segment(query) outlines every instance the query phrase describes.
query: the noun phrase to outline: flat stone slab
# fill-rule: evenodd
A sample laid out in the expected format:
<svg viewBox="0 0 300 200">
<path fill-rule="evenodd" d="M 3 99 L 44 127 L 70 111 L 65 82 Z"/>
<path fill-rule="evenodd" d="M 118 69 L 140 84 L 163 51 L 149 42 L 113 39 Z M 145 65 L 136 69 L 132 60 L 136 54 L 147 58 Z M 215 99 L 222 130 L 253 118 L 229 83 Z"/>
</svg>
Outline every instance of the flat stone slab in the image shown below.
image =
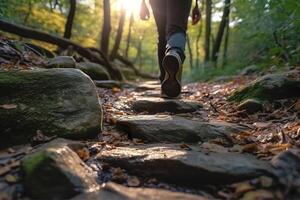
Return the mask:
<svg viewBox="0 0 300 200">
<path fill-rule="evenodd" d="M 106 186 L 98 191 L 90 193 L 83 194 L 76 197 L 71 200 L 83 200 L 81 199 L 90 200 L 156 200 L 160 199 L 171 200 L 204 200 L 208 199 L 200 196 L 199 196 L 188 194 L 177 192 L 173 192 L 161 189 L 139 188 L 131 188 L 123 186 L 118 184 L 112 183 L 107 183 Z"/>
<path fill-rule="evenodd" d="M 237 134 L 246 130 L 246 128 L 242 126 L 235 124 L 228 123 L 220 121 L 203 122 L 198 119 L 189 119 L 177 116 L 163 115 L 137 115 L 133 116 L 124 116 L 118 119 L 116 124 L 118 129 L 124 131 L 128 134 L 130 138 L 137 138 L 142 139 L 146 142 L 183 142 L 194 143 L 208 141 L 212 139 L 219 138 L 229 139 L 231 134 Z"/>
<path fill-rule="evenodd" d="M 201 184 L 225 184 L 249 179 L 263 175 L 273 175 L 273 169 L 267 161 L 262 161 L 249 154 L 244 154 L 228 152 L 221 153 L 213 152 L 208 152 L 202 149 L 198 146 L 190 146 L 191 150 L 189 151 L 182 149 L 180 144 L 154 144 L 152 145 L 142 145 L 131 147 L 120 147 L 102 152 L 98 159 L 113 166 L 120 167 L 126 169 L 129 173 L 144 177 L 155 177 L 160 180 L 172 183 L 176 183 L 184 185 L 192 185 L 197 186 Z"/>
<path fill-rule="evenodd" d="M 139 91 L 155 90 L 159 90 L 161 87 L 159 83 L 160 82 L 154 81 L 147 81 L 149 82 L 145 82 L 137 86 L 138 87 L 134 90 Z"/>
<path fill-rule="evenodd" d="M 179 113 L 187 113 L 194 112 L 202 108 L 204 106 L 198 102 L 185 100 L 175 99 L 168 99 L 149 97 L 140 97 L 132 103 L 132 109 L 136 112 L 147 112 L 151 114 L 162 113 L 162 112 Z"/>
</svg>

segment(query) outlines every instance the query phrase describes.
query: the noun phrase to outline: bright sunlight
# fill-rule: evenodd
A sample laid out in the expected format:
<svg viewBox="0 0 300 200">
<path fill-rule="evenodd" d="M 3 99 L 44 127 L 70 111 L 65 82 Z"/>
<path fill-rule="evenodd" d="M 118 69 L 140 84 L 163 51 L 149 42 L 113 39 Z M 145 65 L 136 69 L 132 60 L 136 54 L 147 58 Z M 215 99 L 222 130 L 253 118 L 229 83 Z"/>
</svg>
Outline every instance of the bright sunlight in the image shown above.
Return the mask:
<svg viewBox="0 0 300 200">
<path fill-rule="evenodd" d="M 114 6 L 115 9 L 119 10 L 123 7 L 125 8 L 128 14 L 132 12 L 135 12 L 133 13 L 138 14 L 139 12 L 141 1 L 142 0 L 116 0 L 116 2 Z"/>
</svg>

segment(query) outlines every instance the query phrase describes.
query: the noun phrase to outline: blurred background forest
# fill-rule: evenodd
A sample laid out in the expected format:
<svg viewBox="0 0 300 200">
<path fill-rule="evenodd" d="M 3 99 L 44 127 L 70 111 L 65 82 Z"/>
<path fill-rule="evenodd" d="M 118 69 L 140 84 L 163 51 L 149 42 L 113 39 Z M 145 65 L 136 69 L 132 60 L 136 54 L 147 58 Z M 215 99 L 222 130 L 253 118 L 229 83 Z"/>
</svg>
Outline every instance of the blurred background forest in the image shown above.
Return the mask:
<svg viewBox="0 0 300 200">
<path fill-rule="evenodd" d="M 260 68 L 272 68 L 276 70 L 295 65 L 300 63 L 300 1 L 288 0 L 200 0 L 199 5 L 202 16 L 200 23 L 193 25 L 189 22 L 187 53 L 187 59 L 185 63 L 185 80 L 191 81 L 200 80 L 206 80 L 216 76 L 231 75 L 237 73 L 243 68 L 251 65 L 255 65 Z M 118 54 L 130 61 L 141 71 L 149 73 L 158 73 L 158 66 L 156 56 L 156 45 L 157 35 L 153 15 L 146 21 L 140 21 L 139 14 L 140 0 L 8 0 L 0 0 L 0 18 L 16 24 L 25 26 L 48 33 L 67 38 L 85 47 L 96 47 L 108 54 L 113 51 L 117 42 L 117 35 L 121 36 L 120 44 L 118 48 Z M 109 33 L 108 50 L 103 47 L 104 24 L 104 13 L 110 13 L 110 19 L 111 29 Z M 67 19 L 72 9 L 75 16 L 70 32 L 66 34 Z M 29 40 L 52 51 L 57 48 L 49 44 Z M 18 39 L 23 39 L 3 32 L 1 34 Z"/>
</svg>

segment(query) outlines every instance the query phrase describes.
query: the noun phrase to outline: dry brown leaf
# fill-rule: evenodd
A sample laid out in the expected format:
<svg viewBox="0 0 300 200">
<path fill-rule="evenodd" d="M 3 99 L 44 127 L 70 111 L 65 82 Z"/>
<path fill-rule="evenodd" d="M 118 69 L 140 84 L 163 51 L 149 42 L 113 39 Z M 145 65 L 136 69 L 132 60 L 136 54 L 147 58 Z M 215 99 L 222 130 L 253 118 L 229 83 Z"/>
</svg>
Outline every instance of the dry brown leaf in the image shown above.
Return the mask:
<svg viewBox="0 0 300 200">
<path fill-rule="evenodd" d="M 113 94 L 121 92 L 121 89 L 116 87 L 113 87 L 112 89 L 112 93 L 115 93 Z"/>
<path fill-rule="evenodd" d="M 300 111 L 300 99 L 295 103 L 294 108 L 296 111 Z"/>
<path fill-rule="evenodd" d="M 80 158 L 84 161 L 88 160 L 90 158 L 90 154 L 89 150 L 85 147 L 83 148 L 76 151 L 76 152 Z"/>
<path fill-rule="evenodd" d="M 17 177 L 13 175 L 9 174 L 5 176 L 5 181 L 8 183 L 14 183 L 18 182 L 18 177 Z"/>
<path fill-rule="evenodd" d="M 265 176 L 261 176 L 260 178 L 259 176 L 259 181 L 262 187 L 267 188 L 271 187 L 273 183 L 273 180 L 269 177 Z"/>
<path fill-rule="evenodd" d="M 254 186 L 253 186 L 248 182 L 240 182 L 242 183 L 237 183 L 232 185 L 233 188 L 235 188 L 235 196 L 238 197 L 242 196 L 243 194 L 252 190 L 255 189 Z"/>
<path fill-rule="evenodd" d="M 5 110 L 16 109 L 17 107 L 17 105 L 13 104 L 3 104 L 5 105 L 0 105 L 0 108 L 7 109 Z"/>
<path fill-rule="evenodd" d="M 289 149 L 290 147 L 291 149 L 291 144 L 278 144 L 276 145 L 270 145 L 266 147 L 266 151 L 267 150 L 271 153 L 275 155 L 283 151 L 285 151 Z"/>
<path fill-rule="evenodd" d="M 2 166 L 4 167 L 0 167 L 0 176 L 1 176 L 9 172 L 11 169 L 9 166 Z"/>
<path fill-rule="evenodd" d="M 246 193 L 241 199 L 244 200 L 273 200 L 274 198 L 274 194 L 273 196 L 272 192 L 265 190 L 257 190 L 255 191 L 251 191 Z"/>
<path fill-rule="evenodd" d="M 111 125 L 115 125 L 117 123 L 117 119 L 113 117 L 111 117 L 109 118 L 109 122 Z"/>
<path fill-rule="evenodd" d="M 180 145 L 181 150 L 182 149 L 187 150 L 191 150 L 191 146 L 190 148 L 187 144 L 183 143 Z"/>
<path fill-rule="evenodd" d="M 243 152 L 252 153 L 254 153 L 258 151 L 258 147 L 257 144 L 253 143 L 249 144 L 248 144 L 243 147 Z"/>
<path fill-rule="evenodd" d="M 138 187 L 140 184 L 140 180 L 135 176 L 130 176 L 127 180 L 127 182 L 128 186 L 133 187 Z"/>
</svg>

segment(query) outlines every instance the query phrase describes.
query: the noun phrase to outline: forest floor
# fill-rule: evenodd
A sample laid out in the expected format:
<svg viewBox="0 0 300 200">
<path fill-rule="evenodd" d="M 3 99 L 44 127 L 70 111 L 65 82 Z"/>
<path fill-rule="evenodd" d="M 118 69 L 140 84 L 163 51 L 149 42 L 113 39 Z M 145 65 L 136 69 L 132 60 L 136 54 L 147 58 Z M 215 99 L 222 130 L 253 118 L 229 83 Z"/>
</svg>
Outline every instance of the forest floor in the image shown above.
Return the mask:
<svg viewBox="0 0 300 200">
<path fill-rule="evenodd" d="M 228 101 L 227 97 L 234 91 L 243 85 L 247 85 L 256 78 L 257 74 L 247 76 L 239 75 L 229 82 L 214 82 L 189 84 L 184 86 L 181 98 L 172 100 L 160 98 L 160 87 L 158 82 L 154 81 L 127 84 L 126 87 L 97 88 L 100 101 L 102 105 L 104 117 L 103 131 L 98 139 L 83 141 L 86 147 L 77 152 L 79 156 L 97 175 L 97 180 L 99 184 L 111 181 L 132 188 L 159 188 L 183 193 L 182 199 L 249 199 L 297 199 L 300 184 L 299 163 L 300 128 L 299 117 L 300 103 L 299 99 L 285 99 L 270 103 L 265 103 L 262 110 L 254 114 L 250 114 L 245 110 L 239 109 L 237 104 Z M 31 140 L 32 144 L 9 148 L 1 151 L 0 160 L 0 199 L 25 199 L 20 164 L 24 156 L 43 143 L 53 139 L 40 134 Z M 160 198 L 158 193 L 151 191 L 152 199 Z M 27 64 L 22 64 L 21 68 L 29 69 L 34 68 Z M 15 68 L 15 64 L 6 63 L 6 67 Z M 127 199 L 144 199 L 140 196 L 132 197 Z M 82 196 L 77 199 L 88 199 L 88 196 Z M 127 193 L 136 193 L 129 189 Z M 164 198 L 171 199 L 167 194 Z M 22 62 L 27 62 L 25 57 Z M 34 62 L 41 63 L 38 59 Z"/>
</svg>

